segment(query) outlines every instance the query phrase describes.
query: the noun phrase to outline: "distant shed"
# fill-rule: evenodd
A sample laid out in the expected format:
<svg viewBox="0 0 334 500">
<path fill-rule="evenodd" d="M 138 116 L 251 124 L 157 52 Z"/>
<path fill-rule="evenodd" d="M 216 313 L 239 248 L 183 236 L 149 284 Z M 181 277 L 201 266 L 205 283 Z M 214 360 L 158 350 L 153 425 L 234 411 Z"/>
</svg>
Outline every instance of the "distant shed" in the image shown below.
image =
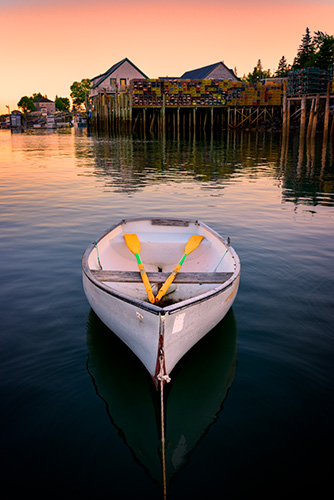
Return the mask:
<svg viewBox="0 0 334 500">
<path fill-rule="evenodd" d="M 34 103 L 36 111 L 47 114 L 52 115 L 50 114 L 55 114 L 55 102 L 52 101 L 45 97 L 38 100 L 34 101 Z"/>
<path fill-rule="evenodd" d="M 199 80 L 208 79 L 225 80 L 238 81 L 240 80 L 231 69 L 229 69 L 222 61 L 217 63 L 213 64 L 200 68 L 185 72 L 180 78 L 183 79 Z"/>
</svg>

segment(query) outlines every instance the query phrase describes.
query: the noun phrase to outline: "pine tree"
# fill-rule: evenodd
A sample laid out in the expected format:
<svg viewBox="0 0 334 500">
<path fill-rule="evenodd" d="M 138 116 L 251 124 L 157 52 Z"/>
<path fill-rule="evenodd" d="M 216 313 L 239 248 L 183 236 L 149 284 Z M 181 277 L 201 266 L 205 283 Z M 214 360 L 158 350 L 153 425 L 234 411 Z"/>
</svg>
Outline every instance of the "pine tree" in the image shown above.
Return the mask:
<svg viewBox="0 0 334 500">
<path fill-rule="evenodd" d="M 315 54 L 313 60 L 314 66 L 322 69 L 326 69 L 330 66 L 334 65 L 334 37 L 323 32 L 317 31 L 315 34 L 314 38 Z"/>
<path fill-rule="evenodd" d="M 312 66 L 312 61 L 315 53 L 313 40 L 308 27 L 307 26 L 305 35 L 303 36 L 301 45 L 299 47 L 296 58 L 294 60 L 293 65 L 293 69 L 299 69 L 306 68 Z"/>
<path fill-rule="evenodd" d="M 275 77 L 281 77 L 279 78 L 285 77 L 287 76 L 290 69 L 290 65 L 288 65 L 287 61 L 284 55 L 283 55 L 281 59 L 279 60 L 278 67 L 275 73 Z"/>
</svg>

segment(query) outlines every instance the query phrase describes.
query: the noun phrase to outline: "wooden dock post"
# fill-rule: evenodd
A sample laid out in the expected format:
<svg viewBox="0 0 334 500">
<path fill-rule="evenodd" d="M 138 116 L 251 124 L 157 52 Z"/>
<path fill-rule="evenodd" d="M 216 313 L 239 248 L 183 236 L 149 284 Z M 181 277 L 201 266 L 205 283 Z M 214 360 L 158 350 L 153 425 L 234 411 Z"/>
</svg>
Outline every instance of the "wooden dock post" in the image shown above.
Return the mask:
<svg viewBox="0 0 334 500">
<path fill-rule="evenodd" d="M 315 101 L 314 114 L 313 118 L 312 131 L 312 139 L 314 139 L 316 134 L 317 123 L 318 119 L 318 113 L 320 97 L 320 94 L 317 94 Z"/>
<path fill-rule="evenodd" d="M 330 96 L 331 84 L 330 82 L 328 83 L 326 99 L 325 112 L 324 120 L 323 139 L 323 148 L 327 147 L 328 135 L 329 120 L 330 100 Z"/>
<path fill-rule="evenodd" d="M 304 145 L 305 134 L 306 124 L 306 95 L 303 95 L 301 102 L 301 107 L 300 126 L 300 144 L 302 144 Z"/>
<path fill-rule="evenodd" d="M 307 130 L 307 141 L 308 143 L 310 139 L 312 134 L 313 121 L 314 109 L 315 104 L 315 100 L 316 99 L 312 98 L 311 106 L 308 123 Z"/>
<path fill-rule="evenodd" d="M 144 138 L 146 135 L 146 108 L 143 108 L 143 126 Z"/>
<path fill-rule="evenodd" d="M 302 165 L 304 149 L 305 138 L 306 120 L 306 95 L 303 95 L 301 102 L 301 109 L 300 124 L 299 145 L 298 164 L 299 168 Z"/>
<path fill-rule="evenodd" d="M 286 87 L 286 83 L 284 80 L 283 87 L 283 100 L 282 104 L 283 120 L 282 128 L 283 138 L 285 138 L 287 133 L 287 96 Z"/>
<path fill-rule="evenodd" d="M 129 96 L 129 131 L 133 130 L 132 129 L 132 100 Z"/>
<path fill-rule="evenodd" d="M 161 109 L 162 113 L 162 133 L 164 137 L 166 130 L 166 96 L 164 92 L 163 94 L 162 105 Z"/>
<path fill-rule="evenodd" d="M 177 136 L 179 140 L 180 132 L 180 108 L 178 105 L 177 110 Z"/>
<path fill-rule="evenodd" d="M 211 110 L 211 135 L 213 134 L 213 130 L 214 118 L 214 108 L 212 105 Z"/>
<path fill-rule="evenodd" d="M 311 134 L 312 138 L 315 137 L 317 126 L 318 117 L 319 101 L 319 99 L 320 97 L 318 93 L 315 99 L 315 101 L 313 115 L 312 131 Z"/>
<path fill-rule="evenodd" d="M 291 102 L 289 99 L 287 102 L 287 121 L 286 119 L 287 132 L 286 130 L 287 135 L 289 135 L 290 129 L 290 116 Z"/>
<path fill-rule="evenodd" d="M 207 108 L 205 111 L 204 119 L 203 128 L 205 134 L 206 123 L 207 119 Z"/>
<path fill-rule="evenodd" d="M 193 134 L 195 138 L 196 135 L 196 115 L 197 107 L 194 107 L 193 110 Z"/>
<path fill-rule="evenodd" d="M 331 139 L 329 140 L 334 142 L 334 115 L 333 117 L 331 126 L 330 135 L 329 133 L 330 138 Z"/>
</svg>

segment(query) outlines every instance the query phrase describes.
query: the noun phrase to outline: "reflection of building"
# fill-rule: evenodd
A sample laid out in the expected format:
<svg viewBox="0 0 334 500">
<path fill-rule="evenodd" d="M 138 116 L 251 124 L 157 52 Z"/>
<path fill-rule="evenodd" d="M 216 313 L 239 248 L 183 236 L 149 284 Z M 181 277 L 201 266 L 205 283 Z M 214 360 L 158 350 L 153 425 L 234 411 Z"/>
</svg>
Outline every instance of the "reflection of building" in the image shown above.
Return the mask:
<svg viewBox="0 0 334 500">
<path fill-rule="evenodd" d="M 47 98 L 42 98 L 40 99 L 34 102 L 34 103 L 36 111 L 40 112 L 43 114 L 48 114 L 50 115 L 55 113 L 55 103 Z"/>
<path fill-rule="evenodd" d="M 190 80 L 198 79 L 200 80 L 205 79 L 226 80 L 237 81 L 240 79 L 234 74 L 233 70 L 229 69 L 222 61 L 217 63 L 213 64 L 200 68 L 185 72 L 181 77 L 181 79 L 192 79 Z"/>
<path fill-rule="evenodd" d="M 115 64 L 104 73 L 91 79 L 91 84 L 90 97 L 97 95 L 101 92 L 105 92 L 109 94 L 112 94 L 126 89 L 132 79 L 145 79 L 148 77 L 140 70 L 127 58 Z"/>
</svg>

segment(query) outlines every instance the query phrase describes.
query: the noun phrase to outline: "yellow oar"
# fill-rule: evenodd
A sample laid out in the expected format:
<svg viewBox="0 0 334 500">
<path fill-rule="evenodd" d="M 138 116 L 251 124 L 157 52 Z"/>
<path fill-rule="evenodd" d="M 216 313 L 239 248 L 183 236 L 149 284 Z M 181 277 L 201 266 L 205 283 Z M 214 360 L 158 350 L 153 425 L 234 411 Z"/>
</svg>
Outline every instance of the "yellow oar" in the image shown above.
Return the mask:
<svg viewBox="0 0 334 500">
<path fill-rule="evenodd" d="M 139 272 L 140 270 L 142 280 L 144 284 L 148 297 L 151 303 L 155 303 L 155 298 L 153 293 L 151 287 L 150 283 L 139 255 L 140 249 L 140 243 L 137 234 L 124 234 L 124 238 L 127 245 L 129 249 L 135 256 L 137 260 L 138 266 Z"/>
<path fill-rule="evenodd" d="M 179 271 L 185 259 L 192 251 L 196 249 L 201 242 L 204 236 L 197 235 L 193 235 L 186 244 L 185 249 L 185 253 L 184 255 L 160 289 L 156 297 L 156 302 L 160 301 L 162 297 L 163 297 L 174 280 L 176 275 Z"/>
</svg>

